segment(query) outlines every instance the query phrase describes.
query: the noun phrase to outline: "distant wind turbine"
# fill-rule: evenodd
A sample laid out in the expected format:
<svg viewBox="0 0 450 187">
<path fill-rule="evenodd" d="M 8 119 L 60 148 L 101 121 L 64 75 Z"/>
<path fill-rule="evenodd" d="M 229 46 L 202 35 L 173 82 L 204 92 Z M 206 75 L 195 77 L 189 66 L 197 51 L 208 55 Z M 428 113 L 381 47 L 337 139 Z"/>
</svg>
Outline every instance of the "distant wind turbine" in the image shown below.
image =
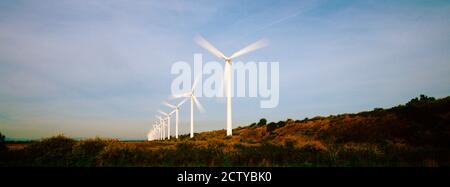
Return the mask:
<svg viewBox="0 0 450 187">
<path fill-rule="evenodd" d="M 226 123 L 227 129 L 227 136 L 231 136 L 232 134 L 232 113 L 231 90 L 231 70 L 232 60 L 237 57 L 253 51 L 266 46 L 268 41 L 264 40 L 260 40 L 254 43 L 249 45 L 234 53 L 230 56 L 228 57 L 226 56 L 205 39 L 203 37 L 199 36 L 196 39 L 197 44 L 204 48 L 217 57 L 221 59 L 225 60 L 224 77 L 224 81 L 226 81 L 226 86 L 225 84 L 226 89 L 227 105 L 226 104 L 227 114 Z"/>
<path fill-rule="evenodd" d="M 157 121 L 154 121 L 153 128 L 152 133 L 153 131 L 152 135 L 153 133 L 152 137 L 153 135 L 153 139 L 159 139 L 157 135 L 158 131 L 158 126 Z"/>
<path fill-rule="evenodd" d="M 158 110 L 158 112 L 165 116 L 166 116 L 167 123 L 166 123 L 168 128 L 167 129 L 167 138 L 170 139 L 170 132 L 171 132 L 170 128 L 171 124 L 170 126 L 171 117 L 170 119 L 171 115 L 176 111 L 174 110 L 169 113 L 166 113 L 160 110 Z"/>
<path fill-rule="evenodd" d="M 186 102 L 187 100 L 187 98 L 184 99 L 179 103 L 177 105 L 173 105 L 168 103 L 164 101 L 163 104 L 173 109 L 174 109 L 176 116 L 175 134 L 176 139 L 178 139 L 178 134 L 179 118 L 179 112 L 180 106 Z"/>
<path fill-rule="evenodd" d="M 200 103 L 195 95 L 195 91 L 196 85 L 198 81 L 198 77 L 194 82 L 192 86 L 191 91 L 184 93 L 180 95 L 174 96 L 176 98 L 181 97 L 185 97 L 190 98 L 191 102 L 190 109 L 190 118 L 191 116 L 190 123 L 190 138 L 193 138 L 194 136 L 194 104 L 200 112 L 203 112 L 204 110 L 203 106 Z"/>
<path fill-rule="evenodd" d="M 164 129 L 165 124 L 164 126 L 164 121 L 162 117 L 160 116 L 155 116 L 159 119 L 159 123 L 161 138 L 161 140 L 164 140 L 165 136 Z"/>
<path fill-rule="evenodd" d="M 147 140 L 150 141 L 153 139 L 152 134 L 153 134 L 153 130 L 150 130 L 147 134 Z"/>
</svg>

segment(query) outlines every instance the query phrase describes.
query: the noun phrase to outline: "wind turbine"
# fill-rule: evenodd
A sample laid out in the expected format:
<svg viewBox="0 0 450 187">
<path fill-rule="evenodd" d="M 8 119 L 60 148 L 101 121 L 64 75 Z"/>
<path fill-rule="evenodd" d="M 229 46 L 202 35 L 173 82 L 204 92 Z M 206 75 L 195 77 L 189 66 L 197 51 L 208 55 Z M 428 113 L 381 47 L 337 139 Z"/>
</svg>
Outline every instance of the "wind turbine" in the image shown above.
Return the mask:
<svg viewBox="0 0 450 187">
<path fill-rule="evenodd" d="M 180 106 L 186 102 L 187 98 L 186 98 L 182 100 L 179 104 L 175 105 L 170 104 L 164 101 L 163 104 L 173 109 L 174 109 L 176 115 L 176 119 L 175 134 L 176 139 L 178 139 L 178 132 L 179 116 L 179 112 Z"/>
<path fill-rule="evenodd" d="M 155 121 L 155 127 L 154 125 L 155 129 L 155 136 L 157 136 L 157 138 L 159 141 L 161 137 L 160 136 L 159 124 L 158 121 Z"/>
<path fill-rule="evenodd" d="M 169 113 L 166 113 L 160 110 L 158 110 L 159 114 L 160 112 L 161 114 L 166 116 L 167 123 L 166 123 L 168 127 L 168 129 L 167 138 L 170 139 L 170 131 L 171 133 L 170 128 L 170 124 L 171 118 L 170 120 L 171 115 L 176 111 L 174 110 Z"/>
<path fill-rule="evenodd" d="M 167 139 L 170 139 L 170 115 L 160 110 L 158 110 L 159 113 L 167 117 L 164 119 L 163 120 L 164 122 L 167 126 Z M 167 119 L 167 123 L 165 122 Z"/>
<path fill-rule="evenodd" d="M 226 56 L 205 39 L 203 37 L 199 36 L 196 39 L 197 44 L 204 48 L 217 57 L 221 59 L 225 60 L 224 77 L 224 81 L 226 81 L 226 86 L 225 84 L 226 90 L 225 89 L 226 93 L 227 100 L 226 104 L 227 112 L 227 119 L 226 117 L 227 125 L 227 136 L 231 136 L 232 134 L 232 113 L 231 90 L 231 70 L 232 60 L 237 57 L 253 51 L 266 46 L 268 41 L 264 40 L 260 40 L 254 43 L 249 45 L 234 53 L 230 56 L 228 57 Z"/>
<path fill-rule="evenodd" d="M 165 136 L 164 128 L 165 124 L 164 126 L 164 121 L 162 117 L 157 115 L 156 117 L 159 119 L 160 132 L 161 138 L 162 140 L 166 139 L 164 138 Z"/>
<path fill-rule="evenodd" d="M 157 123 L 155 126 L 155 130 L 154 135 L 156 140 L 160 140 L 161 139 L 159 126 Z"/>
<path fill-rule="evenodd" d="M 177 96 L 174 96 L 175 98 L 182 97 L 190 98 L 190 118 L 190 138 L 193 138 L 194 134 L 194 104 L 200 112 L 203 112 L 204 110 L 203 106 L 200 103 L 195 95 L 195 91 L 196 85 L 198 81 L 198 77 L 194 82 L 192 86 L 191 91 Z"/>
<path fill-rule="evenodd" d="M 147 134 L 147 140 L 149 141 L 153 140 L 152 139 L 153 130 L 150 130 Z"/>
<path fill-rule="evenodd" d="M 152 140 L 157 139 L 158 139 L 157 136 L 158 130 L 158 126 L 157 121 L 154 121 L 153 125 L 152 134 Z"/>
<path fill-rule="evenodd" d="M 160 122 L 157 121 L 157 127 L 158 137 L 159 135 L 158 140 L 162 140 L 162 133 L 161 126 Z"/>
</svg>

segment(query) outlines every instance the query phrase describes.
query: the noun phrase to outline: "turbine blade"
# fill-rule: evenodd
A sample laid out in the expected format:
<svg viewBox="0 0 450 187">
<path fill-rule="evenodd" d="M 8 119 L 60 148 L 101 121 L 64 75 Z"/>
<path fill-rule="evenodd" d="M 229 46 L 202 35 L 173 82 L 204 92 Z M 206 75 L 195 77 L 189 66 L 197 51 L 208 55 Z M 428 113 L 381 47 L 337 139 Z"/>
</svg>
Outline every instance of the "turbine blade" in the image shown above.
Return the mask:
<svg viewBox="0 0 450 187">
<path fill-rule="evenodd" d="M 268 41 L 264 39 L 263 39 L 249 45 L 234 53 L 230 56 L 230 59 L 232 59 L 245 54 L 253 51 L 259 49 L 268 45 Z"/>
<path fill-rule="evenodd" d="M 187 101 L 187 98 L 184 99 L 176 106 L 179 107 Z"/>
<path fill-rule="evenodd" d="M 192 85 L 191 92 L 195 92 L 194 91 L 200 78 L 199 76 L 197 77 L 196 77 Z"/>
<path fill-rule="evenodd" d="M 168 114 L 171 115 L 177 111 L 175 110 L 173 110 L 173 111 Z"/>
<path fill-rule="evenodd" d="M 171 99 L 174 99 L 184 97 L 189 97 L 189 96 L 191 92 L 186 92 L 188 93 L 176 94 L 171 96 Z"/>
<path fill-rule="evenodd" d="M 175 108 L 177 107 L 173 105 L 168 103 L 169 102 L 163 101 L 162 103 L 167 106 L 171 108 Z"/>
<path fill-rule="evenodd" d="M 197 36 L 195 39 L 196 43 L 202 47 L 207 50 L 211 53 L 219 58 L 226 60 L 227 59 L 225 55 L 221 52 L 205 39 L 201 36 Z"/>
<path fill-rule="evenodd" d="M 195 105 L 200 112 L 204 112 L 205 111 L 203 106 L 201 104 L 194 95 L 193 97 L 192 95 L 192 97 L 194 101 Z"/>
<path fill-rule="evenodd" d="M 164 115 L 167 116 L 168 114 L 160 110 L 158 110 L 159 113 Z"/>
</svg>

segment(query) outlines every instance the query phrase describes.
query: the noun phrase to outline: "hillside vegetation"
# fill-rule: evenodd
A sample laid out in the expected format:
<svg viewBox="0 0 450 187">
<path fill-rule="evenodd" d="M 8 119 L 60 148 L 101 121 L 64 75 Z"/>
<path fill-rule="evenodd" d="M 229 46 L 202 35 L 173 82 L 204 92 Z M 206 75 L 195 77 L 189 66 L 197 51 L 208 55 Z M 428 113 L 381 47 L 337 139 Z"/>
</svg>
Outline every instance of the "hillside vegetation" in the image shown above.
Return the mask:
<svg viewBox="0 0 450 187">
<path fill-rule="evenodd" d="M 245 127 L 234 128 L 232 137 L 225 137 L 225 130 L 198 133 L 192 140 L 186 134 L 178 140 L 173 139 L 162 141 L 140 142 L 126 142 L 110 139 L 94 139 L 78 141 L 62 136 L 57 136 L 28 143 L 21 145 L 2 142 L 0 146 L 0 165 L 7 166 L 450 166 L 450 97 L 436 99 L 422 95 L 405 104 L 388 109 L 380 109 L 354 114 L 343 114 L 334 116 L 322 117 L 318 116 L 311 119 L 281 121 L 268 123 L 265 119 Z"/>
</svg>

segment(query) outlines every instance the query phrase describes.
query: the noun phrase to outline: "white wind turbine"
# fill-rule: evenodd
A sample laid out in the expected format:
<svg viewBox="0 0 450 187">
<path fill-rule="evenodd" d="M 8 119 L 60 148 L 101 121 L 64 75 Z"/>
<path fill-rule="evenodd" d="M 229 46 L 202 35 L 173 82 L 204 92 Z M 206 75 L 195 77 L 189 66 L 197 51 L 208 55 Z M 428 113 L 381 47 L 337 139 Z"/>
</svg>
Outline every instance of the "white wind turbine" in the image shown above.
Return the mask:
<svg viewBox="0 0 450 187">
<path fill-rule="evenodd" d="M 164 122 L 164 121 L 162 117 L 157 115 L 156 117 L 159 119 L 159 123 L 160 131 L 161 140 L 164 140 L 165 138 L 164 125 L 165 127 Z"/>
<path fill-rule="evenodd" d="M 190 138 L 193 138 L 194 134 L 194 104 L 200 112 L 203 112 L 204 110 L 203 106 L 200 103 L 195 95 L 195 90 L 198 79 L 196 79 L 193 84 L 190 92 L 185 93 L 180 95 L 174 96 L 176 98 L 181 97 L 185 97 L 190 98 L 190 118 Z"/>
<path fill-rule="evenodd" d="M 162 119 L 165 126 L 168 126 L 168 133 L 169 135 L 170 133 L 170 118 L 169 114 L 166 113 L 159 110 L 157 111 L 164 116 L 166 117 Z M 166 135 L 167 134 L 164 134 L 164 140 Z M 168 139 L 170 139 L 169 137 L 170 135 L 168 137 Z M 167 119 L 167 123 L 166 121 Z"/>
<path fill-rule="evenodd" d="M 178 138 L 178 134 L 179 118 L 179 112 L 180 106 L 186 102 L 187 98 L 186 98 L 182 100 L 179 104 L 175 105 L 170 104 L 164 101 L 163 104 L 173 109 L 174 109 L 176 115 L 176 119 L 175 123 L 176 121 L 175 130 L 175 136 L 177 140 Z"/>
<path fill-rule="evenodd" d="M 154 123 L 153 127 L 155 130 L 155 135 L 157 138 L 155 139 L 161 140 L 161 131 L 159 129 L 159 121 L 157 120 L 155 120 L 155 125 Z"/>
<path fill-rule="evenodd" d="M 152 127 L 153 127 L 147 134 L 147 139 L 148 141 L 152 141 L 153 139 L 153 135 L 155 130 L 154 125 L 153 123 Z"/>
<path fill-rule="evenodd" d="M 157 122 L 157 126 L 158 140 L 162 140 L 162 135 L 161 124 L 158 120 Z"/>
<path fill-rule="evenodd" d="M 148 134 L 147 135 L 148 141 L 152 141 L 156 139 L 157 139 L 156 132 L 156 128 L 155 128 L 151 130 L 150 130 Z"/>
<path fill-rule="evenodd" d="M 171 117 L 170 119 L 171 115 L 176 111 L 174 110 L 169 113 L 166 113 L 160 110 L 158 110 L 158 112 L 165 116 L 166 116 L 167 123 L 166 123 L 168 128 L 167 129 L 167 138 L 170 139 L 170 131 L 171 133 L 170 127 Z"/>
<path fill-rule="evenodd" d="M 204 48 L 217 57 L 221 59 L 225 60 L 224 77 L 224 81 L 226 81 L 225 87 L 227 102 L 226 109 L 227 107 L 227 119 L 226 117 L 227 125 L 227 136 L 231 136 L 232 134 L 232 112 L 231 91 L 231 70 L 232 60 L 237 57 L 258 49 L 266 46 L 268 41 L 264 40 L 260 40 L 254 43 L 249 45 L 234 53 L 230 56 L 228 57 L 226 56 L 205 39 L 199 35 L 196 39 L 197 44 Z"/>
<path fill-rule="evenodd" d="M 153 139 L 159 139 L 158 136 L 158 126 L 157 121 L 154 121 L 152 132 L 152 135 Z"/>
<path fill-rule="evenodd" d="M 156 130 L 155 134 L 156 134 L 158 140 L 162 139 L 161 138 L 161 135 L 158 121 L 155 121 L 155 126 Z"/>
<path fill-rule="evenodd" d="M 152 134 L 153 136 L 153 130 L 150 130 L 147 134 L 147 139 L 148 141 L 152 141 L 153 139 Z"/>
<path fill-rule="evenodd" d="M 151 132 L 150 139 L 151 137 L 151 141 L 155 140 L 156 139 L 155 134 L 155 133 L 156 132 L 154 128 Z"/>
</svg>

